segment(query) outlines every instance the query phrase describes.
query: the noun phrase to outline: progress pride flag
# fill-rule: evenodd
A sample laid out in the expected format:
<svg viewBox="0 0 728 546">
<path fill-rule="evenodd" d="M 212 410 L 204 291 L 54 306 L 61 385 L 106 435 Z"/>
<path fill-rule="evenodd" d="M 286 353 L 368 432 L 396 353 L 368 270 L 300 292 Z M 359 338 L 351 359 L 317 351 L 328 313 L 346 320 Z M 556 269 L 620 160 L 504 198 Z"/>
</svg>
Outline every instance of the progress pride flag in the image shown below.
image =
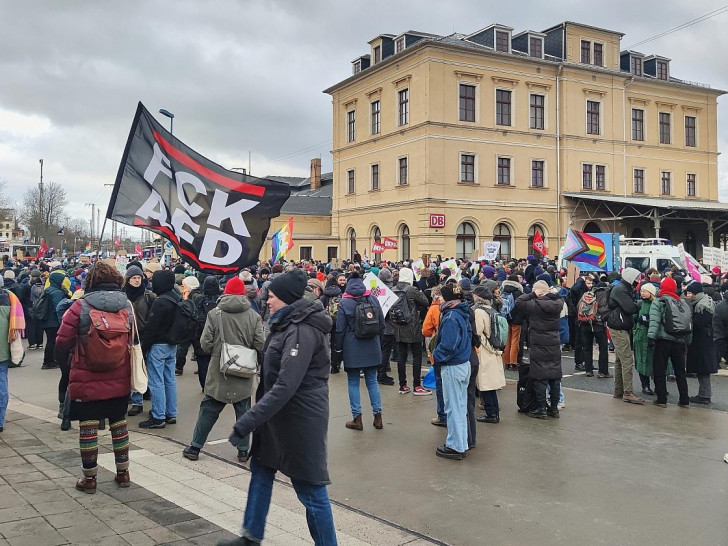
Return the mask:
<svg viewBox="0 0 728 546">
<path fill-rule="evenodd" d="M 208 273 L 226 273 L 256 263 L 273 218 L 279 216 L 281 208 L 290 195 L 290 187 L 284 183 L 254 177 L 227 170 L 199 154 L 175 138 L 158 123 L 143 105 L 139 103 L 119 169 L 106 217 L 110 219 L 156 232 L 170 240 L 184 260 L 193 264 L 195 268 Z"/>
</svg>

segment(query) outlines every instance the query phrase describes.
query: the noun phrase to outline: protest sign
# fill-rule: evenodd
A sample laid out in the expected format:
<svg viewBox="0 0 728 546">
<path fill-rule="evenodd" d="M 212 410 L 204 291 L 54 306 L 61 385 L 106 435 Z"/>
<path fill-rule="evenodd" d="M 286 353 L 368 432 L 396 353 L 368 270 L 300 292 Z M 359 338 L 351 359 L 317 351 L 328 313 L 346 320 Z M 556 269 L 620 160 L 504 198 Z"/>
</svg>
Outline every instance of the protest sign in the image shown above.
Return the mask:
<svg viewBox="0 0 728 546">
<path fill-rule="evenodd" d="M 496 260 L 500 247 L 501 242 L 497 241 L 485 241 L 483 244 L 483 252 L 485 259 L 491 261 Z"/>
<path fill-rule="evenodd" d="M 386 286 L 377 276 L 372 273 L 369 273 L 364 277 L 363 282 L 366 288 L 371 291 L 371 294 L 377 298 L 385 316 L 398 298 L 391 289 Z"/>
</svg>

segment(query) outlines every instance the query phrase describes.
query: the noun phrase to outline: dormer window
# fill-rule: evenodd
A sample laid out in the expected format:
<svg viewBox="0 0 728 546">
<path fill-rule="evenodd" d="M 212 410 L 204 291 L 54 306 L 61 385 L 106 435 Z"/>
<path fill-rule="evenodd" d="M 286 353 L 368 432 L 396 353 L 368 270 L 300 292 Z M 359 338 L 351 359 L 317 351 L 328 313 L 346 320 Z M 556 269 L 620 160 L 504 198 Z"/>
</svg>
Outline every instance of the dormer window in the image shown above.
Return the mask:
<svg viewBox="0 0 728 546">
<path fill-rule="evenodd" d="M 381 62 L 381 45 L 380 47 L 379 45 L 374 47 L 374 62 L 375 64 Z"/>
<path fill-rule="evenodd" d="M 395 45 L 395 53 L 399 53 L 405 49 L 405 37 L 401 37 L 396 40 Z"/>
<path fill-rule="evenodd" d="M 590 64 L 591 54 L 591 41 L 581 40 L 581 63 Z"/>
<path fill-rule="evenodd" d="M 505 31 L 496 30 L 495 35 L 495 47 L 496 51 L 504 52 L 508 53 L 510 50 L 509 37 L 509 33 Z"/>
<path fill-rule="evenodd" d="M 656 63 L 656 78 L 663 80 L 669 80 L 669 75 L 668 62 L 659 60 Z"/>
<path fill-rule="evenodd" d="M 642 58 L 638 57 L 632 56 L 630 60 L 630 69 L 631 73 L 637 76 L 643 76 L 643 63 Z"/>
<path fill-rule="evenodd" d="M 594 66 L 603 66 L 603 44 L 594 42 L 593 48 Z"/>
<path fill-rule="evenodd" d="M 529 39 L 529 56 L 537 58 L 543 58 L 543 38 L 531 36 Z"/>
<path fill-rule="evenodd" d="M 361 72 L 361 62 L 360 60 L 353 63 L 353 74 L 356 74 Z"/>
</svg>

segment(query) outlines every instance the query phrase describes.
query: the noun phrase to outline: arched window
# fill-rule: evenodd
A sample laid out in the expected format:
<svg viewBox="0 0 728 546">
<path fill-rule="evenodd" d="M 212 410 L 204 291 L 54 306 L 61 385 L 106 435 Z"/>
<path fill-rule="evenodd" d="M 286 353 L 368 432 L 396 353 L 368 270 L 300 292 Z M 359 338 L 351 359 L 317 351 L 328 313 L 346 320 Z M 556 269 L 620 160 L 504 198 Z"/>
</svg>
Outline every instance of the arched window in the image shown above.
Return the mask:
<svg viewBox="0 0 728 546">
<path fill-rule="evenodd" d="M 350 228 L 347 236 L 349 243 L 349 259 L 353 261 L 354 255 L 356 252 L 356 233 L 354 229 Z"/>
<path fill-rule="evenodd" d="M 456 258 L 463 259 L 469 258 L 476 247 L 476 234 L 474 226 L 469 222 L 463 222 L 458 227 L 456 233 Z"/>
<path fill-rule="evenodd" d="M 406 224 L 401 227 L 400 234 L 400 240 L 401 256 L 402 260 L 407 260 L 411 259 L 410 252 L 410 232 L 408 227 Z"/>
<path fill-rule="evenodd" d="M 693 231 L 686 231 L 684 239 L 684 245 L 685 251 L 695 257 L 696 253 L 696 240 L 695 235 Z"/>
<path fill-rule="evenodd" d="M 631 237 L 634 238 L 644 238 L 644 234 L 641 228 L 635 228 L 632 230 L 632 234 Z"/>
<path fill-rule="evenodd" d="M 532 254 L 537 257 L 541 256 L 540 252 L 533 247 L 533 239 L 536 232 L 540 233 L 546 247 L 547 249 L 549 245 L 546 245 L 546 236 L 544 228 L 539 224 L 533 224 L 528 231 L 528 244 L 529 254 Z"/>
<path fill-rule="evenodd" d="M 371 239 L 372 237 L 372 249 L 373 247 L 373 243 L 381 243 L 381 231 L 378 226 L 374 226 L 372 230 Z M 377 263 L 381 261 L 381 257 L 382 257 L 381 253 L 376 253 L 372 250 L 371 256 L 373 261 Z"/>
<path fill-rule="evenodd" d="M 509 226 L 503 223 L 500 223 L 495 226 L 493 233 L 493 240 L 500 242 L 500 246 L 499 250 L 498 259 L 507 260 L 511 259 L 511 251 L 512 235 Z"/>
<path fill-rule="evenodd" d="M 602 233 L 602 229 L 601 228 L 597 223 L 593 222 L 588 222 L 584 227 L 583 231 L 587 233 Z"/>
</svg>

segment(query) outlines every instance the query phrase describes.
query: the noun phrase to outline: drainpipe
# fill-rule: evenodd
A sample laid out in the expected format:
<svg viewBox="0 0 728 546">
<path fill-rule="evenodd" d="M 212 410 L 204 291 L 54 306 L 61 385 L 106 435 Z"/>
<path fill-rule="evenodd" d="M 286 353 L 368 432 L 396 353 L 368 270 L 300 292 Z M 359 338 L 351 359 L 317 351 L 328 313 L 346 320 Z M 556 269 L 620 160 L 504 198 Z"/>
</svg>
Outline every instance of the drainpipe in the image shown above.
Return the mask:
<svg viewBox="0 0 728 546">
<path fill-rule="evenodd" d="M 628 82 L 626 80 L 623 89 L 623 174 L 624 196 L 627 197 L 627 172 L 626 149 L 627 137 L 626 139 L 627 131 L 627 121 L 626 112 L 627 108 L 626 101 L 626 90 L 629 85 L 634 81 L 634 76 L 631 76 Z"/>
<path fill-rule="evenodd" d="M 561 137 L 560 128 L 560 77 L 564 66 L 560 64 L 556 76 L 556 160 L 556 172 L 557 194 L 557 241 L 560 246 L 561 240 L 562 227 L 561 208 L 561 179 L 560 156 L 560 141 Z"/>
</svg>

